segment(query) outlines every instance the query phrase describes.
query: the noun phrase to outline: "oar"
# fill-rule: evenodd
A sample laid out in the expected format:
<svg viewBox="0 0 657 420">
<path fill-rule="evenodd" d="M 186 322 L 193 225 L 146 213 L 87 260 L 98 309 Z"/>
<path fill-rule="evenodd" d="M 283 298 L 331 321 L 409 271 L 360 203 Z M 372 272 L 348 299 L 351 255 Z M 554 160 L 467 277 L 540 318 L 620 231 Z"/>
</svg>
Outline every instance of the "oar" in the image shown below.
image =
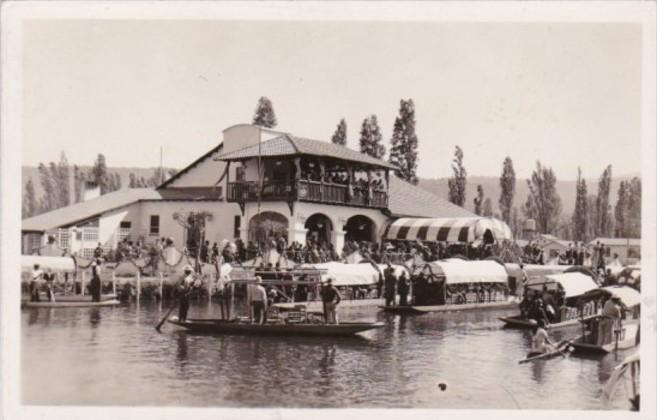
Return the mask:
<svg viewBox="0 0 657 420">
<path fill-rule="evenodd" d="M 165 315 L 160 321 L 155 328 L 157 330 L 156 331 L 160 332 L 161 327 L 166 321 L 169 317 L 172 312 L 177 308 L 179 304 L 179 300 L 176 300 L 176 301 L 170 308 Z"/>
</svg>

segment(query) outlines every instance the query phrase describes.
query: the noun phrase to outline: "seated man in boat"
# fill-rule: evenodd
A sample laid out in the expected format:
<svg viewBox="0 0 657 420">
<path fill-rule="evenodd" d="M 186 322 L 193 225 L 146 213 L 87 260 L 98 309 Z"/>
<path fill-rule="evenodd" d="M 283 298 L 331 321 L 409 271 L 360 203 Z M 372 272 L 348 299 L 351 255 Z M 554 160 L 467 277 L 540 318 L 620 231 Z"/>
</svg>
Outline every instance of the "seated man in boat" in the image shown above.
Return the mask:
<svg viewBox="0 0 657 420">
<path fill-rule="evenodd" d="M 320 293 L 324 308 L 324 313 L 325 323 L 338 324 L 338 319 L 336 311 L 337 307 L 341 300 L 341 296 L 339 292 L 335 286 L 333 286 L 333 279 L 329 277 L 326 282 L 322 287 Z"/>
<path fill-rule="evenodd" d="M 549 338 L 549 336 L 545 328 L 546 326 L 544 321 L 539 319 L 536 323 L 536 327 L 532 339 L 532 347 L 530 352 L 526 357 L 532 357 L 540 355 L 552 350 L 556 347 L 553 342 Z"/>
<path fill-rule="evenodd" d="M 548 317 L 545 310 L 543 301 L 541 296 L 536 296 L 533 301 L 531 308 L 529 312 L 529 318 L 537 321 L 543 321 L 545 325 L 548 325 L 549 318 Z"/>
<path fill-rule="evenodd" d="M 260 276 L 256 276 L 256 284 L 248 284 L 248 302 L 253 314 L 253 322 L 263 325 L 266 321 L 266 316 L 268 300 L 267 299 L 267 293 L 265 289 L 262 285 L 262 279 Z"/>
</svg>

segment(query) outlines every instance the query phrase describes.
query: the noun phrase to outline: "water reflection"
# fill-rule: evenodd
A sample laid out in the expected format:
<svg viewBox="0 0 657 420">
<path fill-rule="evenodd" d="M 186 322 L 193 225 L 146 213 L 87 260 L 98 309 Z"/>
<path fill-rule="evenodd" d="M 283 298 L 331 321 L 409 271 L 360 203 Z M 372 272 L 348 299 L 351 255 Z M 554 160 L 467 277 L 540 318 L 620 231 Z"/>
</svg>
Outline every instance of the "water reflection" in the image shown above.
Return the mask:
<svg viewBox="0 0 657 420">
<path fill-rule="evenodd" d="M 145 303 L 114 308 L 87 308 L 60 310 L 24 310 L 22 327 L 22 383 L 25 402 L 35 404 L 73 404 L 82 400 L 86 404 L 171 404 L 191 406 L 282 407 L 422 407 L 449 408 L 515 408 L 518 401 L 525 408 L 579 409 L 627 408 L 627 400 L 621 396 L 608 405 L 600 400 L 600 388 L 621 357 L 561 358 L 521 365 L 516 363 L 529 352 L 531 333 L 502 328 L 496 318 L 507 313 L 494 311 L 473 315 L 462 313 L 420 316 L 378 315 L 375 310 L 349 310 L 341 314 L 342 320 L 385 320 L 384 328 L 351 338 L 227 336 L 192 334 L 167 325 L 159 335 L 152 329 L 163 315 L 159 305 Z M 203 304 L 191 307 L 190 317 L 213 317 L 213 308 Z M 85 384 L 92 372 L 113 372 L 92 388 Z M 59 387 L 50 390 L 39 385 L 44 376 L 57 374 Z M 442 392 L 439 383 L 449 384 Z"/>
</svg>

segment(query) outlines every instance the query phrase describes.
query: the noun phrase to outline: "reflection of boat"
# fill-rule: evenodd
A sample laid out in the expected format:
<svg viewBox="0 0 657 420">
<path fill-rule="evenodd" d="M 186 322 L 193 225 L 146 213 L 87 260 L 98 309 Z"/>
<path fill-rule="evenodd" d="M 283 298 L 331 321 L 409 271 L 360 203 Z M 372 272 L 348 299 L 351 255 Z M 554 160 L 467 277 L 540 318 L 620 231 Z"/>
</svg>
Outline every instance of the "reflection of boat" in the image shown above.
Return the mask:
<svg viewBox="0 0 657 420">
<path fill-rule="evenodd" d="M 558 344 L 557 347 L 550 351 L 545 352 L 537 355 L 531 356 L 526 357 L 526 358 L 519 361 L 519 364 L 527 363 L 533 361 L 544 360 L 560 355 L 564 356 L 568 354 L 564 352 L 567 351 L 569 344 L 568 340 Z"/>
<path fill-rule="evenodd" d="M 22 303 L 22 307 L 35 308 L 45 308 L 68 307 L 96 307 L 115 306 L 121 303 L 116 299 L 116 295 L 112 294 L 107 295 L 102 295 L 100 302 L 92 302 L 92 297 L 89 295 L 79 295 L 57 296 L 55 301 L 53 302 L 47 300 L 43 300 L 39 302 L 33 302 L 27 301 Z"/>
<path fill-rule="evenodd" d="M 587 293 L 587 297 L 594 298 L 603 296 L 607 298 L 614 297 L 618 298 L 621 304 L 623 317 L 615 319 L 603 316 L 597 316 L 581 321 L 582 329 L 582 334 L 571 343 L 577 352 L 603 353 L 632 348 L 638 345 L 639 339 L 639 317 L 640 293 L 631 287 L 621 286 L 612 286 L 598 289 Z M 626 317 L 631 313 L 631 318 Z"/>
<path fill-rule="evenodd" d="M 190 319 L 182 323 L 173 317 L 168 322 L 195 332 L 218 334 L 225 334 L 238 335 L 245 334 L 268 335 L 284 335 L 325 336 L 340 336 L 351 335 L 373 329 L 381 328 L 384 324 L 380 322 L 370 323 L 344 322 L 337 324 L 296 323 L 292 324 L 277 323 L 267 324 L 255 324 L 247 322 L 233 321 L 229 321 L 217 319 Z"/>
<path fill-rule="evenodd" d="M 632 405 L 632 411 L 638 411 L 640 407 L 640 379 L 640 362 L 639 351 L 623 359 L 623 362 L 614 369 L 609 379 L 604 386 L 603 393 L 607 399 L 611 399 L 613 396 L 619 384 L 624 380 L 629 380 L 631 384 L 631 394 L 629 400 Z M 629 370 L 631 376 L 627 377 L 626 375 Z"/>
<path fill-rule="evenodd" d="M 540 277 L 531 278 L 527 283 L 527 289 L 540 293 L 544 286 L 549 292 L 560 290 L 563 294 L 566 303 L 562 309 L 557 311 L 557 315 L 559 322 L 550 323 L 549 328 L 552 330 L 578 326 L 581 319 L 585 320 L 593 317 L 597 309 L 593 308 L 590 313 L 582 311 L 591 307 L 582 305 L 578 310 L 576 307 L 580 297 L 599 288 L 590 276 L 579 272 L 570 272 L 561 274 L 551 274 Z M 529 319 L 520 315 L 499 318 L 507 327 L 532 329 L 535 325 L 531 323 Z"/>
<path fill-rule="evenodd" d="M 404 314 L 420 314 L 432 312 L 442 312 L 467 310 L 512 308 L 517 306 L 517 301 L 508 295 L 508 273 L 504 265 L 494 260 L 478 260 L 474 261 L 457 259 L 452 258 L 428 263 L 417 267 L 413 271 L 411 279 L 412 288 L 411 297 L 413 304 L 396 306 L 379 306 L 386 312 Z"/>
</svg>

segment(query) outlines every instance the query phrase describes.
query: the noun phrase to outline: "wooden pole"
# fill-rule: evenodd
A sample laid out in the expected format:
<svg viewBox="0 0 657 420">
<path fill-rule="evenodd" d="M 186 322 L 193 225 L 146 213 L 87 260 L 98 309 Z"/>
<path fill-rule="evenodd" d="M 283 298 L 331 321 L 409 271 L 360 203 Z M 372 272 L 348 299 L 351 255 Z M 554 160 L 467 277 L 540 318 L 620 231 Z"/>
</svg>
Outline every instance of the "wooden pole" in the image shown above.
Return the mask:
<svg viewBox="0 0 657 420">
<path fill-rule="evenodd" d="M 159 286 L 160 301 L 162 302 L 163 300 L 163 275 L 161 271 L 159 274 L 160 283 Z"/>
<path fill-rule="evenodd" d="M 141 289 L 141 281 L 140 272 L 138 268 L 137 271 L 136 276 L 137 290 L 136 295 L 137 301 L 138 303 L 140 299 Z"/>
<path fill-rule="evenodd" d="M 112 292 L 116 297 L 116 283 L 115 268 L 113 268 L 112 271 Z"/>
<path fill-rule="evenodd" d="M 85 280 L 86 274 L 84 270 L 83 269 L 81 276 L 81 293 L 83 297 L 85 294 Z"/>
</svg>

